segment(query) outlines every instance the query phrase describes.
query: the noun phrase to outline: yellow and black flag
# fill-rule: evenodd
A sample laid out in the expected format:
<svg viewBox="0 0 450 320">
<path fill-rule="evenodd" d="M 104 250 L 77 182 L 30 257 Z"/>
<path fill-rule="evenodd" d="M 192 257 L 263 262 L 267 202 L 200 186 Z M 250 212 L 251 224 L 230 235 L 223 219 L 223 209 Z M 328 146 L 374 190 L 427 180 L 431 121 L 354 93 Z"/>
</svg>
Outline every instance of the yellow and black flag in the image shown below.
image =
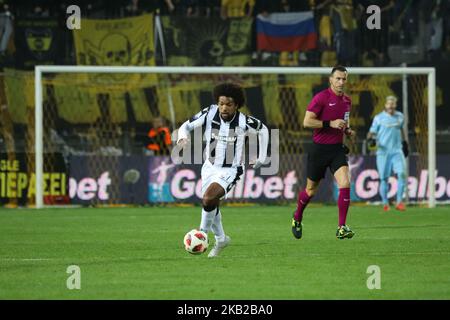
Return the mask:
<svg viewBox="0 0 450 320">
<path fill-rule="evenodd" d="M 147 14 L 142 16 L 120 19 L 97 20 L 95 19 L 83 19 L 82 28 L 73 31 L 76 53 L 77 64 L 82 65 L 130 66 L 148 66 L 155 65 L 154 42 L 153 19 L 153 15 Z"/>
<path fill-rule="evenodd" d="M 134 116 L 139 121 L 147 123 L 151 121 L 152 117 L 144 90 L 155 86 L 157 79 L 155 74 L 135 73 L 131 74 L 115 73 L 100 73 L 98 74 L 79 74 L 69 78 L 65 75 L 57 76 L 57 83 L 54 87 L 55 98 L 60 109 L 60 115 L 69 121 L 92 124 L 102 117 L 100 110 L 99 100 L 107 104 L 108 108 L 108 120 L 112 123 L 125 123 L 131 118 L 129 110 L 133 110 Z M 83 19 L 81 29 L 73 29 L 73 35 L 77 65 L 120 66 L 155 66 L 154 41 L 154 25 L 152 13 L 139 16 L 126 18 L 101 20 L 95 19 Z M 74 117 L 72 109 L 81 104 L 86 108 Z"/>
<path fill-rule="evenodd" d="M 168 65 L 205 66 L 241 66 L 250 65 L 251 61 L 251 34 L 252 18 L 236 18 L 224 20 L 218 19 L 194 18 L 165 16 L 161 16 L 162 22 Z"/>
</svg>

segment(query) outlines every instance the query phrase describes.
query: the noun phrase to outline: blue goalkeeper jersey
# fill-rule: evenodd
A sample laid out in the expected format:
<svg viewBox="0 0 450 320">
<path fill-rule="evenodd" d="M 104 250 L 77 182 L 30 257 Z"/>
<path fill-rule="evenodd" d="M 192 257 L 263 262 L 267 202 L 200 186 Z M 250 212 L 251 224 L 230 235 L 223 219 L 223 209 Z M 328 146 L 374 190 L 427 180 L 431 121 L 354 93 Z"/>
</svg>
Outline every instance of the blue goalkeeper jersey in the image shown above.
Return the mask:
<svg viewBox="0 0 450 320">
<path fill-rule="evenodd" d="M 377 154 L 383 154 L 394 153 L 402 150 L 402 137 L 401 132 L 404 122 L 404 117 L 402 113 L 397 111 L 392 115 L 384 111 L 375 116 L 369 131 L 376 134 L 377 144 Z"/>
</svg>

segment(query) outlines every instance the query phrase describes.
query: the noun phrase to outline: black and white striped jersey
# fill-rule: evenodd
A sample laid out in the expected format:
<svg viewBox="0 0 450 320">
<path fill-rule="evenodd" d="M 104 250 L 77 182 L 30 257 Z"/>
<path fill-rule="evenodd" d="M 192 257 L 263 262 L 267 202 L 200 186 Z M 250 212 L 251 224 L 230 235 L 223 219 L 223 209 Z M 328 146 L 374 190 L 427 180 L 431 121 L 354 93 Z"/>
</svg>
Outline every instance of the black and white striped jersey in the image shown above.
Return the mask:
<svg viewBox="0 0 450 320">
<path fill-rule="evenodd" d="M 268 128 L 259 120 L 251 116 L 245 115 L 237 110 L 232 120 L 226 122 L 220 117 L 218 105 L 213 105 L 204 109 L 195 115 L 189 120 L 182 124 L 178 131 L 178 141 L 188 138 L 190 132 L 195 129 L 201 127 L 203 128 L 203 136 L 206 141 L 206 146 L 205 150 L 206 157 L 214 166 L 225 167 L 235 167 L 242 166 L 244 162 L 245 143 L 247 135 L 250 133 L 256 134 L 258 138 L 258 156 L 257 160 L 263 163 L 266 161 L 269 136 Z"/>
</svg>

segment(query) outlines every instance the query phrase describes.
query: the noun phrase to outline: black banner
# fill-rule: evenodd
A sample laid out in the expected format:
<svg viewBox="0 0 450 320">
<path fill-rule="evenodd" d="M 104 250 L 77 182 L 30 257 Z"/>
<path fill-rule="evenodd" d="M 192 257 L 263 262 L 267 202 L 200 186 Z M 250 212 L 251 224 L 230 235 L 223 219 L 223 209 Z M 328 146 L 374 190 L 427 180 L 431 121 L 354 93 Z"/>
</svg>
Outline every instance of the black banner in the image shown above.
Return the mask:
<svg viewBox="0 0 450 320">
<path fill-rule="evenodd" d="M 250 65 L 251 59 L 251 31 L 253 19 L 249 18 L 239 18 L 223 20 L 219 19 L 194 18 L 167 16 L 162 16 L 161 19 L 163 27 L 164 39 L 168 64 L 173 65 L 216 66 L 239 66 Z"/>
<path fill-rule="evenodd" d="M 16 52 L 15 54 L 16 62 L 16 67 L 21 68 L 30 69 L 38 64 L 51 65 L 64 63 L 64 50 L 65 38 L 64 29 L 59 26 L 59 20 L 52 18 L 18 18 L 15 22 L 15 30 L 14 28 Z"/>
</svg>

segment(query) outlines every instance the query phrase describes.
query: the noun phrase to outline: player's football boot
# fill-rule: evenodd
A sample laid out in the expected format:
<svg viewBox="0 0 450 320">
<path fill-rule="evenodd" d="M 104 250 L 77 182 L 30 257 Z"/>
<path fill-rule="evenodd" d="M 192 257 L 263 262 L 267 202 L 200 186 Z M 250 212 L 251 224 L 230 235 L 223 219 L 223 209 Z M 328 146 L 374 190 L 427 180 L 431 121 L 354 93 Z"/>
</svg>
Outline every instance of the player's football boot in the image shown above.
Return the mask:
<svg viewBox="0 0 450 320">
<path fill-rule="evenodd" d="M 404 203 L 402 202 L 401 202 L 397 204 L 395 208 L 396 210 L 401 211 L 405 211 L 406 209 L 406 207 Z"/>
<path fill-rule="evenodd" d="M 387 211 L 391 210 L 390 209 L 389 205 L 384 205 L 383 207 L 383 211 L 387 212 Z"/>
<path fill-rule="evenodd" d="M 296 218 L 292 218 L 292 232 L 295 238 L 297 239 L 301 239 L 302 237 L 302 227 L 303 227 L 302 223 L 296 220 L 294 219 Z"/>
<path fill-rule="evenodd" d="M 339 226 L 336 232 L 336 237 L 339 239 L 343 239 L 347 238 L 349 239 L 353 237 L 355 233 L 347 226 L 345 225 Z"/>
<path fill-rule="evenodd" d="M 211 250 L 208 255 L 209 258 L 217 257 L 223 249 L 229 245 L 231 241 L 231 238 L 228 236 L 226 236 L 224 241 L 216 241 L 214 246 Z"/>
</svg>

